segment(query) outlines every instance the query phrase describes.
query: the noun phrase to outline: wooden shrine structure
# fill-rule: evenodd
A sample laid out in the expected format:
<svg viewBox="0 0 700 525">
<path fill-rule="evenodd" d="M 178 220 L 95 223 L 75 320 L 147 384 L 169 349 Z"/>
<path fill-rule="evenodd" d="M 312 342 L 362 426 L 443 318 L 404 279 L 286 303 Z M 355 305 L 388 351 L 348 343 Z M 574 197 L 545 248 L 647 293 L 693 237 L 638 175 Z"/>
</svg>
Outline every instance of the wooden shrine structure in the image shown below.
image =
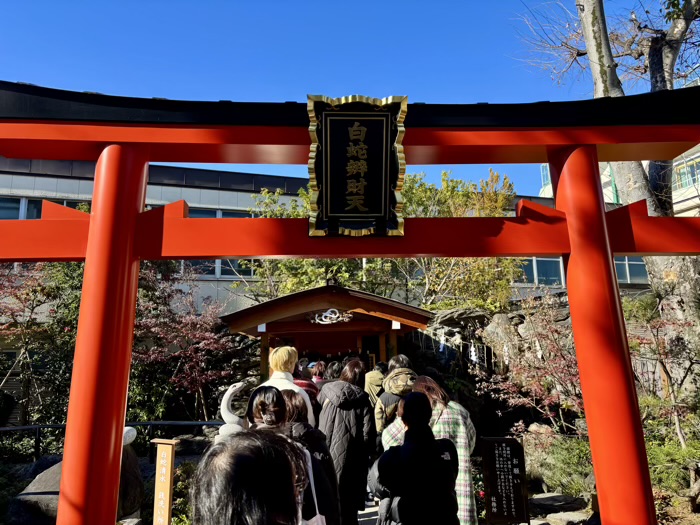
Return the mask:
<svg viewBox="0 0 700 525">
<path fill-rule="evenodd" d="M 268 348 L 286 344 L 295 346 L 302 357 L 310 355 L 329 360 L 347 353 L 372 354 L 372 361 L 387 361 L 397 353 L 399 336 L 420 329 L 425 330 L 433 315 L 428 311 L 396 301 L 358 290 L 332 285 L 327 285 L 283 296 L 221 317 L 231 332 L 241 332 L 261 339 L 262 354 L 261 373 L 264 377 L 267 373 Z M 371 348 L 365 343 L 368 339 L 376 344 Z"/>
</svg>

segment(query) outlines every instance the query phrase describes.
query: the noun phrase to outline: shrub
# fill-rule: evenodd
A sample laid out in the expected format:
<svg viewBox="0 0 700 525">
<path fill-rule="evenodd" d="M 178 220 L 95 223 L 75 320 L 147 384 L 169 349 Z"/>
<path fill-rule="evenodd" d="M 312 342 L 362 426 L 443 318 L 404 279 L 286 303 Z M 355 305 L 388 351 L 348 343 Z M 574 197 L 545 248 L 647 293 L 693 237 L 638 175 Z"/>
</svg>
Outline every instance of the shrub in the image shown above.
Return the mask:
<svg viewBox="0 0 700 525">
<path fill-rule="evenodd" d="M 173 525 L 189 525 L 191 512 L 190 497 L 191 480 L 193 479 L 197 465 L 192 462 L 185 462 L 176 468 L 174 474 L 173 497 Z"/>
<path fill-rule="evenodd" d="M 591 475 L 593 471 L 590 447 L 587 440 L 574 437 L 567 437 L 561 436 L 552 443 L 545 461 L 545 467 L 542 472 L 544 481 L 550 489 L 568 495 L 578 497 L 591 492 L 592 487 L 586 482 L 586 478 Z"/>
<path fill-rule="evenodd" d="M 700 461 L 700 427 L 697 415 L 691 406 L 681 413 L 680 423 L 685 428 L 686 448 L 682 448 L 675 430 L 669 401 L 650 396 L 642 396 L 640 400 L 640 406 L 643 416 L 643 423 L 646 447 L 652 484 L 657 491 L 678 494 L 689 488 L 689 480 L 688 463 Z"/>
<path fill-rule="evenodd" d="M 700 461 L 700 442 L 689 440 L 686 449 L 681 448 L 677 442 L 671 441 L 663 442 L 647 441 L 646 446 L 652 485 L 661 491 L 678 494 L 689 488 L 689 480 L 688 463 Z"/>
<path fill-rule="evenodd" d="M 593 488 L 586 480 L 593 471 L 591 454 L 588 441 L 578 437 L 558 435 L 551 433 L 525 433 L 523 438 L 526 454 L 527 472 L 530 479 L 541 480 L 547 485 L 548 491 L 579 497 L 591 492 Z"/>
</svg>

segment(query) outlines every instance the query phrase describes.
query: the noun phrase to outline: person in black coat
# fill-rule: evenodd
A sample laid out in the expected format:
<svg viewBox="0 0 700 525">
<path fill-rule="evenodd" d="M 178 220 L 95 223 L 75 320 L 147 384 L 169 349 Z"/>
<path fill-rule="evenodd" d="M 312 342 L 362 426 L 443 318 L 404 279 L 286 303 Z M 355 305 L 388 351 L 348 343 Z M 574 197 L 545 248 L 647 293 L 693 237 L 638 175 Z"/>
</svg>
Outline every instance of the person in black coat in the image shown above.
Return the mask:
<svg viewBox="0 0 700 525">
<path fill-rule="evenodd" d="M 317 492 L 320 513 L 325 516 L 327 525 L 338 525 L 340 521 L 340 511 L 338 495 L 338 484 L 334 464 L 327 444 L 325 434 L 308 424 L 307 407 L 303 398 L 297 393 L 290 390 L 282 391 L 287 411 L 286 422 L 284 426 L 284 434 L 307 449 L 312 457 L 312 464 L 315 478 L 321 475 L 321 479 L 326 479 L 328 484 L 327 495 L 323 497 Z M 318 469 L 323 471 L 317 474 Z M 309 518 L 305 514 L 303 518 Z"/>
<path fill-rule="evenodd" d="M 451 441 L 444 439 L 436 440 L 429 425 L 432 412 L 430 402 L 425 394 L 413 391 L 404 400 L 402 421 L 407 428 L 403 445 L 389 448 L 377 461 L 378 484 L 389 492 L 392 501 L 385 511 L 390 513 L 390 523 L 398 523 L 402 525 L 423 525 L 429 523 L 438 523 L 442 525 L 459 525 L 457 501 L 455 487 L 458 471 L 458 459 L 456 447 Z"/>
<path fill-rule="evenodd" d="M 340 525 L 338 494 L 337 483 L 334 470 L 327 466 L 319 456 L 326 456 L 327 461 L 330 457 L 330 453 L 325 445 L 325 437 L 306 422 L 297 433 L 305 435 L 305 439 L 294 439 L 293 425 L 288 424 L 287 406 L 281 390 L 271 386 L 260 386 L 253 392 L 249 401 L 247 415 L 252 428 L 259 431 L 268 431 L 283 435 L 309 451 L 318 505 L 319 513 L 325 517 L 327 525 Z M 313 518 L 316 514 L 316 506 L 313 499 L 313 494 L 309 483 L 304 490 L 302 508 L 302 517 L 307 520 Z M 299 398 L 306 409 L 306 402 L 300 394 L 294 393 Z M 308 428 L 312 432 L 303 432 Z M 313 444 L 312 449 L 306 443 Z"/>
<path fill-rule="evenodd" d="M 370 457 L 375 445 L 375 433 L 373 415 L 369 398 L 363 388 L 365 367 L 361 360 L 351 360 L 344 368 L 339 381 L 325 384 L 319 395 L 319 400 L 322 405 L 319 428 L 326 436 L 337 476 L 340 497 L 341 525 L 358 525 L 357 512 L 365 509 L 366 484 Z"/>
</svg>

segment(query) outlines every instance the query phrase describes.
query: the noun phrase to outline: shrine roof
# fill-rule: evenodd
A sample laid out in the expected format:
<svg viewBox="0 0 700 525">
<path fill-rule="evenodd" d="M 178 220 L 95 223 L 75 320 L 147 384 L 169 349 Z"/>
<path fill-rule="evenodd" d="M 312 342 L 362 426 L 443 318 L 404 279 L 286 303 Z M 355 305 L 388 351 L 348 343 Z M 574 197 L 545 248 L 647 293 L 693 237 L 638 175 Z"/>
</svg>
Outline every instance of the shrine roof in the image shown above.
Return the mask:
<svg viewBox="0 0 700 525">
<path fill-rule="evenodd" d="M 360 323 L 363 328 L 372 328 L 369 323 L 374 323 L 378 331 L 392 329 L 392 321 L 400 323 L 402 332 L 418 329 L 425 329 L 432 318 L 432 312 L 394 300 L 358 290 L 334 285 L 326 285 L 276 298 L 221 317 L 222 321 L 234 332 L 243 332 L 252 335 L 260 335 L 259 326 L 265 324 L 267 332 L 271 333 L 309 331 L 320 331 L 324 329 L 323 325 L 313 324 L 308 318 L 315 313 L 332 309 L 353 314 L 353 323 Z M 352 329 L 353 324 L 349 323 L 341 328 Z"/>
</svg>

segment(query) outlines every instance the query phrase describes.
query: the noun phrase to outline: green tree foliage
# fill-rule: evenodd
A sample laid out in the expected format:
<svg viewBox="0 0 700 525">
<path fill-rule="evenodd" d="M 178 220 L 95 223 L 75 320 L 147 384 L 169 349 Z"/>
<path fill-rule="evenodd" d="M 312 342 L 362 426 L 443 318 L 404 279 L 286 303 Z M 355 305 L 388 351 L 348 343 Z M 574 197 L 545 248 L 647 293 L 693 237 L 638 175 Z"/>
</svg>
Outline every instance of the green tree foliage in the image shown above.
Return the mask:
<svg viewBox="0 0 700 525">
<path fill-rule="evenodd" d="M 539 297 L 527 298 L 521 302 L 524 339 L 514 334 L 508 338 L 506 334 L 483 331 L 482 336 L 487 343 L 504 355 L 508 346 L 508 363 L 503 363 L 501 374 L 489 374 L 476 367 L 472 368 L 478 380 L 478 390 L 504 402 L 510 407 L 524 407 L 535 410 L 557 432 L 564 433 L 579 432 L 574 423 L 575 419 L 583 417 L 584 407 L 576 357 L 570 325 L 560 322 L 562 303 L 559 297 L 546 293 Z"/>
<path fill-rule="evenodd" d="M 634 361 L 640 364 L 636 376 L 639 388 L 646 397 L 662 399 L 667 405 L 668 423 L 673 426 L 680 448 L 686 448 L 688 429 L 686 415 L 695 409 L 694 394 L 697 388 L 698 378 L 696 373 L 700 357 L 697 339 L 693 334 L 694 326 L 688 321 L 664 318 L 661 314 L 660 307 L 663 303 L 658 296 L 650 293 L 634 298 L 623 298 L 623 309 L 628 325 L 628 338 Z"/>
<path fill-rule="evenodd" d="M 257 303 L 291 293 L 326 284 L 329 279 L 339 284 L 434 309 L 462 306 L 482 307 L 494 311 L 503 309 L 509 304 L 512 280 L 520 275 L 520 263 L 518 259 L 495 258 L 485 259 L 417 258 L 402 259 L 300 259 L 243 261 L 241 265 L 252 270 L 253 278 L 240 274 L 241 280 L 234 285 L 238 293 Z M 452 178 L 448 172 L 443 172 L 440 184 L 432 184 L 425 181 L 425 174 L 406 174 L 403 190 L 405 217 L 504 217 L 510 209 L 514 195 L 513 185 L 508 178 L 490 170 L 488 178 L 476 184 Z M 263 190 L 255 199 L 255 207 L 250 211 L 260 217 L 305 218 L 309 216 L 309 193 L 302 189 L 297 199 L 284 203 L 281 192 Z"/>
<path fill-rule="evenodd" d="M 4 387 L 12 374 L 16 374 L 22 387 L 18 400 L 20 423 L 26 425 L 30 418 L 32 391 L 36 393 L 38 386 L 32 375 L 32 356 L 39 344 L 46 336 L 46 329 L 41 322 L 41 317 L 48 299 L 48 292 L 41 280 L 43 265 L 29 265 L 1 264 L 0 269 L 0 333 L 4 335 L 2 345 L 15 350 L 17 355 L 12 359 L 3 358 L 0 362 L 0 390 Z M 3 415 L 8 416 L 11 409 L 9 401 L 3 396 L 7 405 Z"/>
<path fill-rule="evenodd" d="M 41 385 L 41 394 L 36 400 L 33 418 L 35 422 L 50 423 L 64 423 L 66 418 L 68 397 L 73 365 L 73 359 L 79 314 L 84 263 L 49 263 L 43 267 L 43 281 L 47 291 L 47 304 L 49 308 L 45 319 L 46 337 L 39 340 L 34 357 L 36 375 Z"/>
<path fill-rule="evenodd" d="M 391 261 L 383 260 L 341 259 L 256 259 L 241 262 L 241 266 L 247 270 L 252 270 L 253 278 L 239 273 L 240 280 L 233 285 L 236 292 L 257 303 L 299 291 L 323 285 L 330 280 L 341 286 L 358 287 L 370 292 L 382 295 L 391 295 L 398 285 Z M 254 196 L 255 206 L 251 211 L 256 217 L 269 218 L 305 218 L 309 216 L 310 204 L 308 191 L 301 189 L 297 198 L 284 203 L 282 191 L 272 192 L 264 188 L 260 194 Z"/>
<path fill-rule="evenodd" d="M 256 340 L 229 333 L 219 320 L 221 305 L 207 299 L 199 306 L 196 284 L 187 269 L 181 274 L 178 262 L 149 263 L 148 271 L 141 271 L 134 348 L 134 364 L 130 384 L 129 417 L 136 420 L 158 419 L 185 415 L 191 420 L 210 419 L 216 414 L 219 389 L 246 378 L 259 371 L 259 346 Z M 179 407 L 178 414 L 173 414 L 173 404 Z"/>
<path fill-rule="evenodd" d="M 399 260 L 395 263 L 408 286 L 408 299 L 433 310 L 460 307 L 475 307 L 495 311 L 505 310 L 510 303 L 512 282 L 520 276 L 521 260 L 508 258 L 428 258 L 418 257 Z M 405 217 L 504 217 L 512 207 L 512 201 L 515 195 L 513 186 L 507 176 L 502 176 L 490 169 L 488 178 L 476 184 L 454 179 L 447 172 L 443 172 L 440 185 L 426 183 L 424 174 L 408 175 L 404 185 Z"/>
<path fill-rule="evenodd" d="M 259 366 L 259 351 L 256 342 L 227 332 L 218 319 L 220 306 L 213 304 L 198 305 L 196 285 L 181 268 L 180 263 L 171 261 L 154 262 L 144 261 L 140 267 L 132 371 L 130 379 L 127 420 L 157 420 L 167 416 L 173 419 L 208 419 L 215 414 L 220 387 L 245 378 Z M 22 384 L 27 385 L 21 401 L 27 404 L 26 423 L 64 423 L 66 418 L 79 313 L 84 263 L 51 263 L 45 264 L 3 267 L 0 283 L 4 300 L 0 302 L 0 338 L 5 346 L 18 349 L 18 359 L 2 368 L 3 377 L 17 373 Z"/>
</svg>

